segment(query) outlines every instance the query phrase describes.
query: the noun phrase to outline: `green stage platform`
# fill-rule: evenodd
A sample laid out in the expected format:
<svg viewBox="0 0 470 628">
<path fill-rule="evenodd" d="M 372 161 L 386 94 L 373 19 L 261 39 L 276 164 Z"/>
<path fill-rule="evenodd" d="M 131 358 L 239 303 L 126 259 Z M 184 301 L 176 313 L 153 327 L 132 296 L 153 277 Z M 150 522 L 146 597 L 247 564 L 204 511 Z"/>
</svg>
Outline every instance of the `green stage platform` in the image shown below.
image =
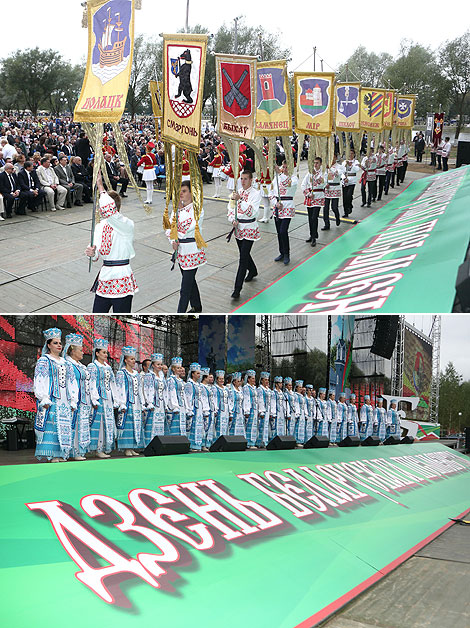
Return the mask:
<svg viewBox="0 0 470 628">
<path fill-rule="evenodd" d="M 61 621 L 69 628 L 104 625 L 115 628 L 160 625 L 177 628 L 185 626 L 266 628 L 316 625 L 411 556 L 446 528 L 451 517 L 457 517 L 470 509 L 470 459 L 436 443 L 382 447 L 279 451 L 257 451 L 3 467 L 0 480 L 2 617 L 4 627 L 45 627 Z"/>
</svg>

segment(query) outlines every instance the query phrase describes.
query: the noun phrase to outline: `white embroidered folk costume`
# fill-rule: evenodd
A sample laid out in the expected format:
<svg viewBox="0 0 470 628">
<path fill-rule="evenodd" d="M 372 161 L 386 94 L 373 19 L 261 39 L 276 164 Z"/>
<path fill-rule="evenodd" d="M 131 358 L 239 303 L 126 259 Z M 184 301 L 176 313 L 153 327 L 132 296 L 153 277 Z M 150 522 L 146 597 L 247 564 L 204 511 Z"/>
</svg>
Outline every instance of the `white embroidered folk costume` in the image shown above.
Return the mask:
<svg viewBox="0 0 470 628">
<path fill-rule="evenodd" d="M 77 391 L 77 406 L 76 410 L 72 412 L 72 448 L 71 455 L 77 460 L 85 460 L 84 456 L 88 451 L 90 443 L 90 422 L 92 414 L 91 396 L 90 379 L 91 381 L 90 373 L 84 364 L 68 355 L 68 351 L 70 347 L 83 347 L 83 335 L 72 333 L 67 335 L 63 355 L 67 363 L 67 367 L 71 371 L 76 383 Z"/>
<path fill-rule="evenodd" d="M 136 349 L 126 345 L 122 350 L 119 368 L 116 374 L 116 390 L 118 406 L 118 416 L 116 424 L 117 430 L 117 441 L 118 449 L 126 451 L 126 455 L 136 455 L 135 449 L 143 447 L 142 418 L 142 412 L 144 404 L 142 390 L 142 386 L 140 374 L 134 369 L 129 370 L 125 363 L 125 357 L 136 357 Z"/>
<path fill-rule="evenodd" d="M 107 457 L 114 447 L 115 433 L 114 408 L 118 407 L 116 388 L 114 374 L 110 365 L 106 362 L 102 363 L 97 360 L 95 356 L 96 350 L 102 349 L 107 350 L 108 345 L 108 341 L 104 339 L 95 339 L 93 353 L 94 361 L 87 366 L 91 377 L 90 381 L 91 401 L 94 408 L 92 414 L 90 429 L 90 443 L 89 450 L 97 452 L 99 457 Z"/>
</svg>

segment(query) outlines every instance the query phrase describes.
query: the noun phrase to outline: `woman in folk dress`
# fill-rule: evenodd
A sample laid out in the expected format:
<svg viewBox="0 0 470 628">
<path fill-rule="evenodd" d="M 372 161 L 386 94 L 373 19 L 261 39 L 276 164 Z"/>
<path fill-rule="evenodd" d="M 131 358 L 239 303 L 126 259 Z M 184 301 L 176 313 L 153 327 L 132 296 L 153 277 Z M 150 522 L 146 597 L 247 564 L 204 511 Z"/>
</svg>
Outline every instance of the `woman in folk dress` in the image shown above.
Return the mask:
<svg viewBox="0 0 470 628">
<path fill-rule="evenodd" d="M 119 450 L 124 450 L 126 456 L 130 457 L 140 455 L 134 450 L 143 447 L 142 412 L 144 403 L 143 398 L 140 373 L 134 368 L 136 360 L 136 348 L 129 346 L 124 346 L 122 350 L 119 368 L 116 374 L 116 387 L 119 406 L 117 425 L 117 444 Z"/>
<path fill-rule="evenodd" d="M 201 366 L 197 363 L 192 363 L 188 370 L 188 378 L 185 387 L 185 394 L 187 405 L 187 416 L 190 420 L 189 438 L 191 451 L 201 451 L 204 432 L 204 418 L 208 416 L 208 411 L 204 406 L 202 394 L 202 385 L 200 384 L 201 372 Z"/>
<path fill-rule="evenodd" d="M 108 354 L 108 341 L 104 339 L 94 339 L 93 360 L 87 368 L 90 374 L 91 394 L 91 400 L 93 408 L 90 427 L 90 442 L 89 451 L 95 451 L 98 458 L 109 458 L 115 443 L 116 429 L 114 417 L 114 408 L 118 408 L 116 385 L 113 370 L 107 362 Z"/>
<path fill-rule="evenodd" d="M 241 385 L 241 373 L 237 372 L 232 375 L 230 402 L 230 414 L 231 422 L 229 428 L 229 435 L 240 435 L 246 437 L 245 420 L 243 409 L 243 391 Z"/>
<path fill-rule="evenodd" d="M 187 409 L 186 398 L 184 392 L 184 383 L 181 376 L 182 368 L 182 358 L 177 356 L 172 358 L 170 368 L 171 371 L 167 378 L 167 405 L 169 420 L 169 429 L 170 435 L 187 436 L 186 421 L 186 413 Z"/>
<path fill-rule="evenodd" d="M 57 328 L 51 328 L 43 332 L 45 340 L 41 356 L 36 364 L 34 378 L 34 391 L 37 401 L 37 412 L 35 421 L 36 449 L 35 456 L 40 460 L 45 459 L 52 462 L 64 461 L 68 458 L 72 445 L 72 412 L 76 409 L 77 401 L 77 390 L 75 381 L 70 370 L 67 369 L 66 361 L 60 354 L 62 350 L 61 331 Z"/>
<path fill-rule="evenodd" d="M 214 440 L 216 440 L 222 435 L 227 435 L 229 428 L 229 395 L 228 386 L 224 385 L 225 370 L 216 370 L 215 375 L 214 402 L 215 406 L 215 431 Z"/>
<path fill-rule="evenodd" d="M 137 164 L 138 167 L 143 166 L 144 168 L 142 179 L 146 185 L 147 197 L 143 204 L 152 204 L 153 198 L 154 182 L 156 178 L 155 168 L 157 165 L 157 160 L 153 150 L 155 149 L 155 145 L 151 142 L 149 142 L 146 147 L 146 154 L 141 158 Z"/>
<path fill-rule="evenodd" d="M 265 448 L 269 440 L 269 424 L 272 413 L 273 399 L 274 394 L 269 385 L 270 372 L 262 372 L 260 375 L 260 383 L 257 390 L 258 398 L 258 406 L 259 420 L 258 437 L 255 445 L 259 448 Z"/>
<path fill-rule="evenodd" d="M 162 368 L 163 364 L 163 355 L 159 353 L 155 353 L 151 355 L 151 365 L 149 370 L 144 376 L 143 388 L 144 400 L 146 406 L 147 412 L 144 428 L 144 446 L 148 445 L 156 435 L 162 436 L 168 431 L 165 429 L 166 423 L 166 383 Z"/>
<path fill-rule="evenodd" d="M 83 335 L 72 333 L 66 336 L 66 341 L 63 353 L 65 359 L 68 367 L 71 371 L 75 380 L 77 388 L 77 407 L 72 416 L 72 449 L 71 454 L 76 461 L 81 461 L 86 460 L 85 454 L 88 452 L 90 443 L 90 422 L 92 414 L 91 394 L 90 379 L 91 381 L 90 373 L 86 367 L 82 364 L 83 354 Z"/>
</svg>

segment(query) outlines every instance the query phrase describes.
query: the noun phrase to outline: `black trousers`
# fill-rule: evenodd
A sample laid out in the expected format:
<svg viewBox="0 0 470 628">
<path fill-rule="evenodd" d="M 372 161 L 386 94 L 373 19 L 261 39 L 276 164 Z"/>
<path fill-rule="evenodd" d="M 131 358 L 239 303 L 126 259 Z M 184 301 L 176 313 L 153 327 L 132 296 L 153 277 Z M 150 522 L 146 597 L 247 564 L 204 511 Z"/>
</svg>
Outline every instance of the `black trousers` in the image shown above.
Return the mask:
<svg viewBox="0 0 470 628">
<path fill-rule="evenodd" d="M 386 174 L 379 174 L 378 177 L 378 193 L 377 200 L 381 200 L 382 194 L 384 190 L 385 186 Z"/>
<path fill-rule="evenodd" d="M 96 294 L 93 306 L 93 313 L 108 313 L 112 308 L 114 313 L 129 314 L 131 310 L 133 295 L 129 295 L 119 298 L 107 298 Z"/>
<path fill-rule="evenodd" d="M 239 291 L 242 289 L 244 280 L 248 271 L 251 274 L 257 274 L 257 268 L 251 255 L 251 251 L 254 241 L 242 239 L 243 240 L 236 239 L 237 244 L 239 251 L 239 264 L 235 281 L 235 291 Z"/>
<path fill-rule="evenodd" d="M 438 164 L 437 169 L 442 169 L 442 156 L 439 154 L 437 154 L 437 158 Z"/>
<path fill-rule="evenodd" d="M 388 195 L 389 190 L 391 182 L 392 176 L 392 172 L 388 170 L 386 172 L 385 179 L 384 194 L 387 195 Z"/>
<path fill-rule="evenodd" d="M 367 201 L 367 205 L 370 206 L 372 201 L 375 201 L 377 196 L 377 181 L 376 179 L 372 181 L 367 181 L 368 194 Z"/>
<path fill-rule="evenodd" d="M 277 232 L 278 239 L 279 249 L 280 254 L 285 255 L 290 255 L 290 246 L 288 232 L 291 220 L 290 218 L 279 218 L 275 217 L 275 224 Z"/>
<path fill-rule="evenodd" d="M 355 185 L 348 185 L 343 187 L 343 203 L 344 215 L 348 215 L 352 213 L 353 205 L 353 197 L 354 193 Z"/>
<path fill-rule="evenodd" d="M 202 307 L 199 290 L 197 285 L 196 278 L 197 268 L 186 270 L 180 269 L 182 277 L 180 292 L 180 297 L 177 310 L 178 313 L 185 313 L 190 302 L 191 307 L 197 311 L 202 311 Z"/>
<path fill-rule="evenodd" d="M 431 166 L 436 166 L 436 154 L 435 152 L 431 152 Z"/>
<path fill-rule="evenodd" d="M 403 183 L 406 175 L 408 165 L 408 161 L 404 161 L 403 164 L 401 174 L 400 182 Z"/>
<path fill-rule="evenodd" d="M 325 227 L 330 228 L 330 224 L 329 213 L 330 205 L 336 219 L 336 224 L 340 224 L 339 209 L 338 210 L 339 202 L 339 198 L 325 198 L 323 210 L 323 218 L 325 225 Z"/>
<path fill-rule="evenodd" d="M 124 194 L 126 192 L 129 182 L 129 180 L 125 178 L 121 178 L 117 181 L 113 179 L 111 180 L 110 181 L 111 185 L 114 191 L 117 191 L 117 184 L 121 184 L 120 194 Z"/>
<path fill-rule="evenodd" d="M 36 196 L 30 191 L 24 191 L 20 193 L 20 208 L 23 209 L 27 205 L 28 208 L 32 210 L 36 210 L 45 196 L 46 195 L 45 191 L 41 189 Z"/>
<path fill-rule="evenodd" d="M 320 212 L 320 206 L 315 206 L 313 207 L 308 207 L 308 213 L 309 229 L 312 240 L 318 240 L 318 219 Z"/>
<path fill-rule="evenodd" d="M 443 168 L 442 166 L 443 171 L 448 171 L 448 157 L 444 157 L 443 155 L 442 160 Z"/>
</svg>

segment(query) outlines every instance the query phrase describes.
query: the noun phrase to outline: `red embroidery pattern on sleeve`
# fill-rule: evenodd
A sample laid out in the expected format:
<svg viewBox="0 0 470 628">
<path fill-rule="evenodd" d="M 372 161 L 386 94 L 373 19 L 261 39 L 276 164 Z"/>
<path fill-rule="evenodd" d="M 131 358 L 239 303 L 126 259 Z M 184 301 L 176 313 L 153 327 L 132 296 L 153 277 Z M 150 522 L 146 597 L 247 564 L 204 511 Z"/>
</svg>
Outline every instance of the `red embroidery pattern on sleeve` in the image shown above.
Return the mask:
<svg viewBox="0 0 470 628">
<path fill-rule="evenodd" d="M 112 239 L 113 227 L 108 224 L 106 224 L 103 229 L 102 234 L 101 243 L 99 251 L 100 255 L 107 255 L 111 252 Z"/>
</svg>

